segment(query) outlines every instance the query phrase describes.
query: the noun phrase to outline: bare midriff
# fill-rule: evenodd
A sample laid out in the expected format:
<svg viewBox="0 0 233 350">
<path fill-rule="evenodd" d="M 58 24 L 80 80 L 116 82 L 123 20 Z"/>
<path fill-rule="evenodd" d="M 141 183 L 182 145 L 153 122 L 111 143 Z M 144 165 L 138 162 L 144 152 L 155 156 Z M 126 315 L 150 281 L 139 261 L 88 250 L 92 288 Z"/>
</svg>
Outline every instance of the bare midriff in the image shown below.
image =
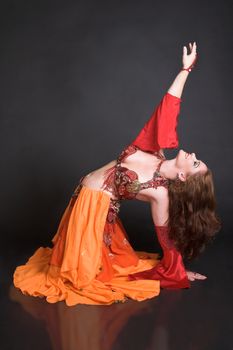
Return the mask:
<svg viewBox="0 0 233 350">
<path fill-rule="evenodd" d="M 95 170 L 90 173 L 86 175 L 82 181 L 82 185 L 83 185 L 92 189 L 98 190 L 102 190 L 102 188 L 104 180 L 104 175 L 106 171 L 107 170 L 116 165 L 117 161 L 115 160 L 112 161 L 100 168 Z M 104 190 L 104 192 L 108 193 L 110 195 L 112 194 L 108 191 Z"/>
</svg>

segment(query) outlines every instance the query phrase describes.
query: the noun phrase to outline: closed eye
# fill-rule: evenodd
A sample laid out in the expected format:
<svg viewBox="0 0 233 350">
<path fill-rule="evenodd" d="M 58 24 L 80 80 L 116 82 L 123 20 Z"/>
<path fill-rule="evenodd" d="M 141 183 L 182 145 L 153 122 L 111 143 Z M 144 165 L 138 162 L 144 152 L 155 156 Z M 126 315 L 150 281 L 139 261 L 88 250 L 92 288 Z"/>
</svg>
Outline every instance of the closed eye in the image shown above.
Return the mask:
<svg viewBox="0 0 233 350">
<path fill-rule="evenodd" d="M 194 167 L 196 167 L 196 168 L 200 165 L 200 161 L 194 161 L 194 165 L 193 163 Z"/>
</svg>

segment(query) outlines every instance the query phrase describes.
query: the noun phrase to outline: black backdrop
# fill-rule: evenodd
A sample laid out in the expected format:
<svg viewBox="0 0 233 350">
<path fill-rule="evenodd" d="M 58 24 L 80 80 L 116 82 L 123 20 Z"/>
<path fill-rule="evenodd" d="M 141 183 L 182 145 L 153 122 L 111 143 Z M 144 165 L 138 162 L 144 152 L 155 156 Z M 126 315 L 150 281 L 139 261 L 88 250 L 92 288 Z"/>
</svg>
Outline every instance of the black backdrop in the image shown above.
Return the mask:
<svg viewBox="0 0 233 350">
<path fill-rule="evenodd" d="M 199 61 L 187 81 L 182 98 L 182 105 L 178 129 L 180 143 L 179 147 L 194 153 L 208 164 L 214 174 L 219 213 L 222 217 L 224 232 L 220 237 L 231 238 L 232 176 L 232 37 L 232 2 L 176 1 L 96 1 L 92 0 L 78 1 L 2 1 L 0 18 L 1 34 L 0 79 L 1 109 L 1 241 L 16 249 L 28 244 L 47 244 L 55 232 L 62 214 L 79 179 L 83 175 L 115 158 L 123 148 L 134 138 L 181 68 L 182 46 L 196 40 L 198 47 Z M 122 207 L 121 216 L 135 246 L 142 244 L 150 246 L 154 240 L 148 204 L 128 201 Z M 166 151 L 167 157 L 174 156 L 177 151 Z"/>
</svg>

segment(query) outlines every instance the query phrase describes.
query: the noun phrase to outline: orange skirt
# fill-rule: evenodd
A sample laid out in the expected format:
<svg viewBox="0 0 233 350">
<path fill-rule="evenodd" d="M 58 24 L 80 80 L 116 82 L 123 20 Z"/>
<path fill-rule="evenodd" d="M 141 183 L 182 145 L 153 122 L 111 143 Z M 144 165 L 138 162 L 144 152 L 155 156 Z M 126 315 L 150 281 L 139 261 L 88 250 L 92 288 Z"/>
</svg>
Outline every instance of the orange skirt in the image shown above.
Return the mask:
<svg viewBox="0 0 233 350">
<path fill-rule="evenodd" d="M 124 302 L 128 298 L 140 301 L 157 296 L 160 291 L 160 282 L 156 280 L 142 280 L 130 281 L 127 275 L 152 268 L 159 262 L 157 254 L 134 251 L 129 242 L 125 231 L 119 217 L 114 223 L 110 224 L 106 221 L 110 203 L 110 196 L 105 192 L 81 186 L 78 193 L 72 197 L 62 217 L 56 234 L 52 239 L 53 247 L 39 247 L 25 265 L 19 266 L 15 270 L 13 278 L 14 285 L 26 295 L 45 297 L 48 302 L 53 303 L 64 300 L 68 306 L 79 304 L 111 304 L 115 302 Z M 104 240 L 105 235 L 111 234 L 111 244 L 107 246 Z"/>
</svg>

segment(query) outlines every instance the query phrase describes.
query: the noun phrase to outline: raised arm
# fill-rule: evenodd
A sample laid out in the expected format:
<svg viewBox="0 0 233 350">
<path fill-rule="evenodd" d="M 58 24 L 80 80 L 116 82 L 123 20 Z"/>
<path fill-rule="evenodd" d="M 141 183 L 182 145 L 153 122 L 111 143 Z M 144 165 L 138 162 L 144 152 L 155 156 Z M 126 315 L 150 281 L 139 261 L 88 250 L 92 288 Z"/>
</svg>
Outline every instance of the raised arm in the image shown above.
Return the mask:
<svg viewBox="0 0 233 350">
<path fill-rule="evenodd" d="M 181 97 L 184 86 L 185 83 L 189 74 L 188 67 L 195 61 L 196 53 L 196 43 L 190 46 L 191 53 L 188 56 L 186 47 L 183 48 L 183 68 L 178 74 L 149 119 L 144 126 L 132 144 L 140 148 L 141 150 L 149 152 L 155 152 L 165 148 L 178 148 L 178 137 L 176 129 L 177 125 L 177 121 L 180 110 Z"/>
</svg>

